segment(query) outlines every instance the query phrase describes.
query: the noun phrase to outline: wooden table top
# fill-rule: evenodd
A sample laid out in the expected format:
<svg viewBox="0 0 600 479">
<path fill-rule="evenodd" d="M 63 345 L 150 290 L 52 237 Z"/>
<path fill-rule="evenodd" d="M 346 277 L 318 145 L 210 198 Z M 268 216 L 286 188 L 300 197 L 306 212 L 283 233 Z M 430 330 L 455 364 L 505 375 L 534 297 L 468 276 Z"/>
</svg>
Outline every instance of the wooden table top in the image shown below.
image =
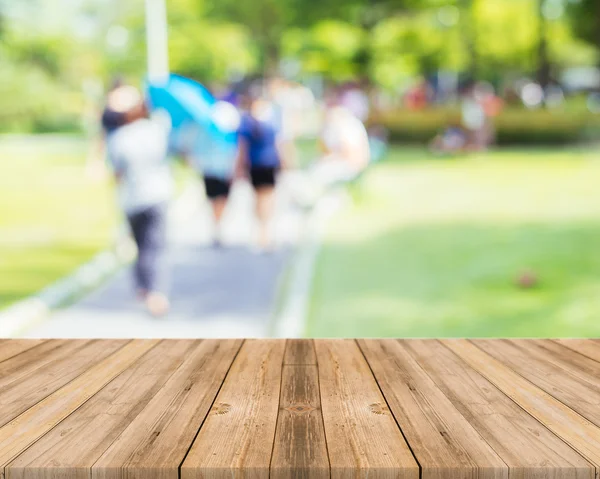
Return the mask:
<svg viewBox="0 0 600 479">
<path fill-rule="evenodd" d="M 159 479 L 232 478 L 314 478 L 419 478 L 595 478 L 600 467 L 600 340 L 55 340 L 0 340 L 0 475 L 7 479 Z"/>
</svg>

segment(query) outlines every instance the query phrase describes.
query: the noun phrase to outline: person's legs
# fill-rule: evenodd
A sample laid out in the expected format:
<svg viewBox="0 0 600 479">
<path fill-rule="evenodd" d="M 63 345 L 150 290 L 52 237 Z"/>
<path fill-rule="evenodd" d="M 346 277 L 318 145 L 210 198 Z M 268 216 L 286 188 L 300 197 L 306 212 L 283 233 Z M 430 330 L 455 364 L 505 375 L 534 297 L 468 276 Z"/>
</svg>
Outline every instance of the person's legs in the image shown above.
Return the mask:
<svg viewBox="0 0 600 479">
<path fill-rule="evenodd" d="M 259 235 L 258 242 L 260 247 L 267 249 L 272 246 L 271 236 L 269 230 L 274 210 L 275 179 L 277 171 L 275 168 L 257 168 L 250 171 L 251 179 L 253 185 L 256 193 L 256 212 L 259 225 Z"/>
<path fill-rule="evenodd" d="M 256 190 L 256 211 L 259 224 L 259 245 L 263 248 L 269 248 L 271 245 L 271 237 L 269 233 L 269 229 L 274 208 L 274 187 L 268 186 L 261 187 Z"/>
<path fill-rule="evenodd" d="M 220 244 L 220 224 L 225 210 L 230 189 L 230 182 L 219 178 L 209 177 L 205 177 L 204 180 L 206 194 L 210 202 L 215 222 L 215 244 Z"/>
<path fill-rule="evenodd" d="M 146 219 L 146 212 L 143 211 L 135 214 L 128 215 L 128 219 L 132 235 L 136 244 L 138 252 L 142 249 L 141 245 L 143 242 Z M 139 254 L 138 255 L 133 266 L 133 273 L 135 288 L 140 299 L 144 299 L 149 290 L 145 280 Z"/>
<path fill-rule="evenodd" d="M 134 215 L 130 219 L 138 247 L 138 255 L 135 266 L 135 274 L 138 287 L 146 292 L 145 299 L 146 305 L 151 313 L 156 316 L 163 315 L 168 311 L 169 305 L 166 293 L 166 272 L 165 257 L 166 235 L 166 208 L 162 205 L 157 205 Z"/>
</svg>

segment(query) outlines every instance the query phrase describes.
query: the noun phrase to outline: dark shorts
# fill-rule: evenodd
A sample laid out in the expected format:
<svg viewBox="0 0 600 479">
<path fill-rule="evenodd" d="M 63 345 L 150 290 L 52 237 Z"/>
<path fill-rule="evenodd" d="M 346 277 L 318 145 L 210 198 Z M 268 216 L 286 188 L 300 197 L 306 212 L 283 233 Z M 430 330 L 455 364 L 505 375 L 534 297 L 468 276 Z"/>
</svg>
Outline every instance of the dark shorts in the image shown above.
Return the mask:
<svg viewBox="0 0 600 479">
<path fill-rule="evenodd" d="M 207 197 L 212 200 L 218 198 L 227 198 L 229 194 L 231 185 L 230 182 L 216 177 L 205 176 L 204 179 L 205 188 Z"/>
<path fill-rule="evenodd" d="M 274 187 L 276 182 L 276 176 L 279 168 L 273 167 L 251 167 L 250 170 L 250 176 L 251 182 L 254 188 Z"/>
</svg>

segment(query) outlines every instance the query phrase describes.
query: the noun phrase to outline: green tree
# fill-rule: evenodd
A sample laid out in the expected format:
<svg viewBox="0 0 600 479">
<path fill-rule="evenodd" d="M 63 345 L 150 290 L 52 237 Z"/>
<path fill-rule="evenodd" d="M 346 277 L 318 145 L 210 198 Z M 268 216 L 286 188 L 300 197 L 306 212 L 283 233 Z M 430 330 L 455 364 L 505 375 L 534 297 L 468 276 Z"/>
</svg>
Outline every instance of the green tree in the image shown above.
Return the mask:
<svg viewBox="0 0 600 479">
<path fill-rule="evenodd" d="M 573 25 L 573 30 L 577 36 L 592 45 L 596 48 L 597 58 L 597 64 L 600 68 L 600 1 L 596 0 L 577 0 L 579 1 L 569 2 L 569 12 Z"/>
</svg>

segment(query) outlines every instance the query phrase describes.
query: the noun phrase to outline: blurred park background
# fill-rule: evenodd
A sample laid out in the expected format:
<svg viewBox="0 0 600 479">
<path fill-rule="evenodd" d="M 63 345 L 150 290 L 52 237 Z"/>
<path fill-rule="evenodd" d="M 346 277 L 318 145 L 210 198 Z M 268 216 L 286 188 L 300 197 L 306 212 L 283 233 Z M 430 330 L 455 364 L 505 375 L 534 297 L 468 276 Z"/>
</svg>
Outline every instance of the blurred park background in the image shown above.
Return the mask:
<svg viewBox="0 0 600 479">
<path fill-rule="evenodd" d="M 386 155 L 349 188 L 352 201 L 330 221 L 317 259 L 306 334 L 317 336 L 600 336 L 600 187 L 600 2 L 591 0 L 168 0 L 170 70 L 209 85 L 215 91 L 251 75 L 275 73 L 309 86 L 319 99 L 330 86 L 351 82 L 367 92 L 372 107 L 366 123 L 383 127 L 391 144 Z M 0 0 L 0 308 L 30 295 L 73 270 L 113 241 L 118 219 L 110 180 L 86 176 L 86 158 L 97 127 L 107 83 L 117 72 L 138 85 L 146 72 L 144 0 Z M 433 155 L 426 145 L 448 126 L 461 121 L 461 86 L 473 80 L 494 91 L 503 104 L 494 119 L 495 139 L 491 150 L 445 156 Z M 302 152 L 314 151 L 310 138 L 305 140 Z"/>
</svg>

